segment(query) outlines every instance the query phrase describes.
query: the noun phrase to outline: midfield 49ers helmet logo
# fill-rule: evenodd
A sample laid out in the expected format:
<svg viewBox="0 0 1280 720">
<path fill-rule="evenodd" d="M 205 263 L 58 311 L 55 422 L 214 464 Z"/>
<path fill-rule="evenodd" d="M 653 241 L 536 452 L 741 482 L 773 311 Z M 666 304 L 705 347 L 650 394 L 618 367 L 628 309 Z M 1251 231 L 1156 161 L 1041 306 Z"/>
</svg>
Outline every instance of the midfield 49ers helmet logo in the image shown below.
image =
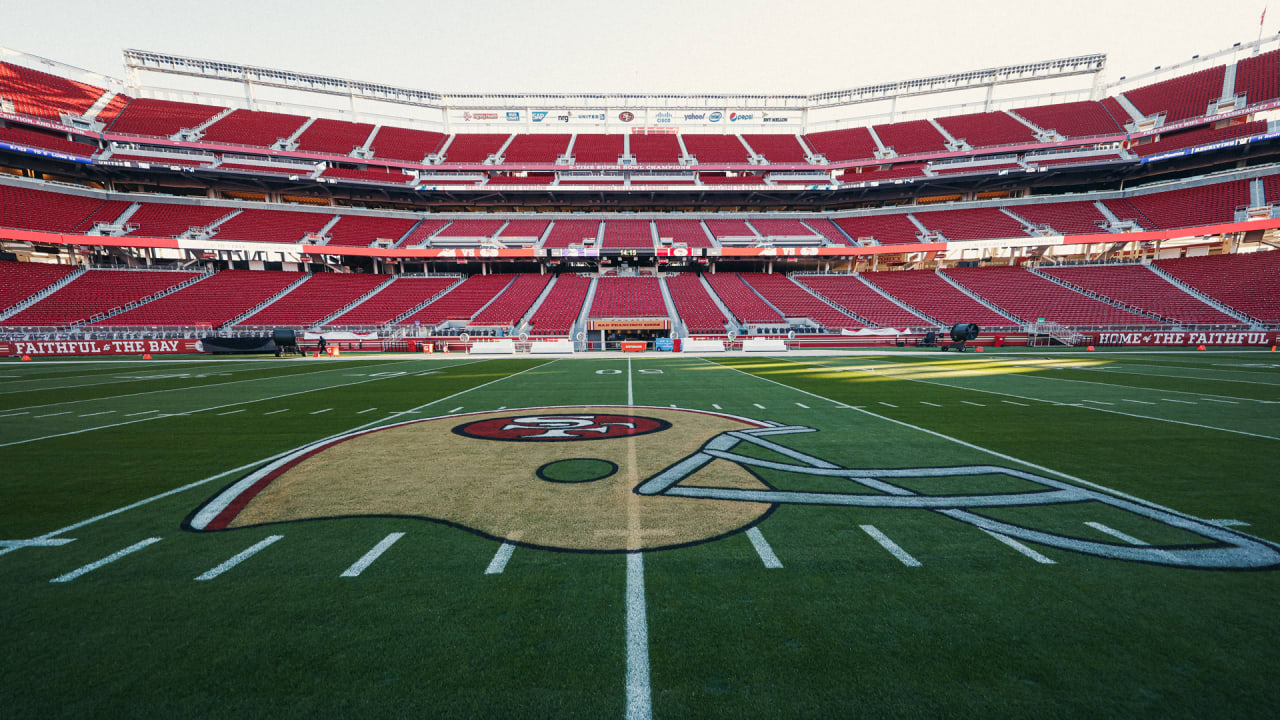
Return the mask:
<svg viewBox="0 0 1280 720">
<path fill-rule="evenodd" d="M 979 465 L 920 467 L 851 467 L 800 450 L 804 445 L 831 446 L 803 440 L 817 429 L 701 411 L 653 407 L 573 406 L 494 411 L 416 420 L 346 434 L 300 448 L 245 475 L 194 511 L 183 525 L 192 530 L 223 530 L 283 522 L 357 516 L 395 516 L 443 522 L 507 542 L 555 550 L 621 552 L 670 548 L 716 539 L 754 526 L 780 505 L 844 507 L 851 512 L 850 525 L 867 513 L 893 509 L 932 513 L 981 530 L 1008 543 L 1022 542 L 1091 556 L 1185 568 L 1256 569 L 1280 567 L 1280 545 L 1132 497 L 1014 467 Z M 1162 546 L 1103 541 L 1061 520 L 1066 512 L 1089 517 L 1112 517 L 1138 535 L 1169 538 Z"/>
<path fill-rule="evenodd" d="M 629 415 L 553 414 L 540 414 L 517 417 L 487 419 L 453 427 L 453 433 L 470 437 L 503 441 L 532 442 L 596 440 L 643 435 L 661 431 L 671 427 L 671 423 L 657 418 Z"/>
</svg>

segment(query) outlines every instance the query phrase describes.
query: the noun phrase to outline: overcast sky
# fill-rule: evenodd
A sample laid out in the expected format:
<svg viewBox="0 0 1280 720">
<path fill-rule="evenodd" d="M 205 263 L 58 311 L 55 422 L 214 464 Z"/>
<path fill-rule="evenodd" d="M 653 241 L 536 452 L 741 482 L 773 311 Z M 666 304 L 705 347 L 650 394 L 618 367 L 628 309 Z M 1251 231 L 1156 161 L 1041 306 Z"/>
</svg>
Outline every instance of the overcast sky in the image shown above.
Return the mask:
<svg viewBox="0 0 1280 720">
<path fill-rule="evenodd" d="M 537 92 L 542 91 L 803 93 L 1094 52 L 1109 54 L 1108 81 L 1255 39 L 1265 0 L 1166 0 L 1019 2 L 1012 0 L 926 1 L 646 0 L 634 2 L 576 0 L 427 2 L 361 0 L 177 0 L 59 1 L 0 0 L 0 44 L 118 78 L 123 77 L 120 50 L 130 47 L 450 92 Z M 1268 35 L 1280 30 L 1280 2 L 1265 25 Z"/>
</svg>

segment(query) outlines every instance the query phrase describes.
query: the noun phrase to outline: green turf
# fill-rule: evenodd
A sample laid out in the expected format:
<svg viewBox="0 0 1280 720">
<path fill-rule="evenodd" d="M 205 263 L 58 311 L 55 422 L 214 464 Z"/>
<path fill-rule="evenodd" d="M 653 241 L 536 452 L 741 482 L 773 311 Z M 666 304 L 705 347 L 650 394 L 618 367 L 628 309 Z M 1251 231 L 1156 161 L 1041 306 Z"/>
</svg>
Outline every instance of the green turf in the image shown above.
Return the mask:
<svg viewBox="0 0 1280 720">
<path fill-rule="evenodd" d="M 627 712 L 626 563 L 622 555 L 515 548 L 501 573 L 487 574 L 502 543 L 458 527 L 406 517 L 347 517 L 211 532 L 186 531 L 181 524 L 196 508 L 266 458 L 353 429 L 457 413 L 567 405 L 679 406 L 817 430 L 768 439 L 837 466 L 866 469 L 994 465 L 1061 479 L 1062 474 L 1201 518 L 1249 523 L 1235 529 L 1272 542 L 1280 540 L 1280 506 L 1273 502 L 1280 433 L 1280 364 L 1271 353 L 1038 353 L 1023 350 L 962 356 L 927 353 L 858 356 L 592 359 L 476 358 L 0 364 L 0 402 L 0 541 L 38 537 L 178 488 L 193 486 L 53 536 L 75 541 L 0 554 L 0 689 L 5 717 L 624 717 Z M 1054 564 L 1041 564 L 968 524 L 931 511 L 790 504 L 778 506 L 756 526 L 783 566 L 769 569 L 745 532 L 643 556 L 651 707 L 654 718 L 895 717 L 1273 717 L 1279 696 L 1278 571 L 1203 570 L 1109 559 L 1026 543 Z M 1203 545 L 1203 537 L 1099 502 L 979 511 L 986 517 L 1087 541 L 1124 545 L 1089 522 L 1162 546 Z M 931 495 L 1025 492 L 1036 483 L 996 472 L 972 477 L 901 479 L 904 492 Z M 589 443 L 567 443 L 543 472 L 552 482 L 590 487 L 611 469 L 590 457 Z M 880 492 L 842 479 L 769 469 L 759 479 L 780 490 L 873 496 Z M 422 457 L 421 482 L 486 465 L 488 458 Z M 148 538 L 162 540 L 69 582 L 48 581 Z M 272 534 L 283 538 L 211 581 L 194 579 Z M 356 577 L 339 576 L 390 533 L 406 533 Z M 861 528 L 873 525 L 921 565 L 909 568 Z M 741 454 L 764 460 L 791 460 L 750 445 Z"/>
</svg>

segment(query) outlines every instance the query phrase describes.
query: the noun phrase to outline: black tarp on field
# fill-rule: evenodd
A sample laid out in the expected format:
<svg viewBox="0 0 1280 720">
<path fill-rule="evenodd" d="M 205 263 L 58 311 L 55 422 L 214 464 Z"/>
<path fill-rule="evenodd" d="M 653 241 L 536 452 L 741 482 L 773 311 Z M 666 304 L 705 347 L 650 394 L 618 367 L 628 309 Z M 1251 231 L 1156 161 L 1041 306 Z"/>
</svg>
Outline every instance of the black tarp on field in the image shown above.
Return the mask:
<svg viewBox="0 0 1280 720">
<path fill-rule="evenodd" d="M 217 337 L 209 336 L 202 340 L 205 351 L 214 354 L 258 354 L 269 353 L 274 354 L 278 348 L 271 336 L 231 337 Z"/>
</svg>

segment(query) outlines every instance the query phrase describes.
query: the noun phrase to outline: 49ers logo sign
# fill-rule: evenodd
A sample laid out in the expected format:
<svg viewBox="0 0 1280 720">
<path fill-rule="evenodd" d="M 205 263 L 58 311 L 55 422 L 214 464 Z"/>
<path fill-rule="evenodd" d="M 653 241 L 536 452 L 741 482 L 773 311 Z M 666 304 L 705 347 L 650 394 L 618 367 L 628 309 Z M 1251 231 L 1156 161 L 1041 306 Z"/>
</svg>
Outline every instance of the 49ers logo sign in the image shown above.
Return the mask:
<svg viewBox="0 0 1280 720">
<path fill-rule="evenodd" d="M 609 439 L 650 434 L 668 429 L 672 424 L 661 419 L 634 415 L 559 414 L 537 414 L 494 418 L 463 424 L 452 429 L 454 433 L 469 437 L 491 440 L 525 442 L 554 442 Z"/>
</svg>

